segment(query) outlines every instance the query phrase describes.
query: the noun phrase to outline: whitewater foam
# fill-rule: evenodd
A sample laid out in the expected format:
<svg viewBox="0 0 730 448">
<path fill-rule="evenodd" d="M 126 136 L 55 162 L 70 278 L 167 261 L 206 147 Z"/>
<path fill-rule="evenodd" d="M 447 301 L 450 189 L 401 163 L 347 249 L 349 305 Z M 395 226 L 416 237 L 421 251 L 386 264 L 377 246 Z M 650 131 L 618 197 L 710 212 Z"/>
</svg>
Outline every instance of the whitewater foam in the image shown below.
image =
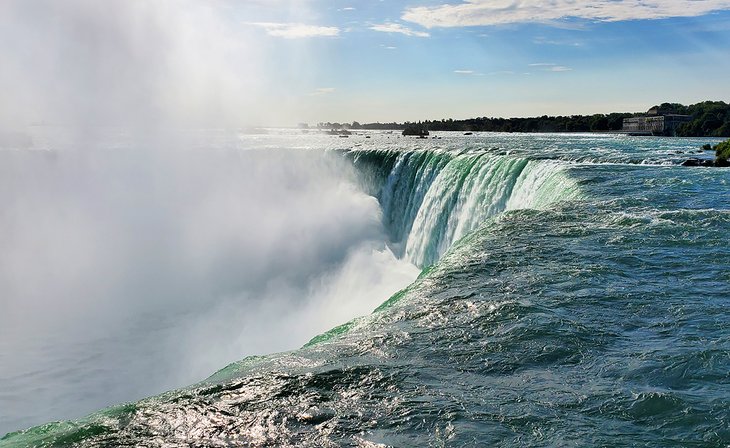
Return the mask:
<svg viewBox="0 0 730 448">
<path fill-rule="evenodd" d="M 528 208 L 545 208 L 557 202 L 574 199 L 580 196 L 578 185 L 565 173 L 566 164 L 548 160 L 537 160 L 485 153 L 454 154 L 437 151 L 370 151 L 360 154 L 354 150 L 356 163 L 382 163 L 385 169 L 392 166 L 377 192 L 395 252 L 414 264 L 423 267 L 434 263 L 458 240 L 483 225 L 485 221 L 506 211 Z"/>
</svg>

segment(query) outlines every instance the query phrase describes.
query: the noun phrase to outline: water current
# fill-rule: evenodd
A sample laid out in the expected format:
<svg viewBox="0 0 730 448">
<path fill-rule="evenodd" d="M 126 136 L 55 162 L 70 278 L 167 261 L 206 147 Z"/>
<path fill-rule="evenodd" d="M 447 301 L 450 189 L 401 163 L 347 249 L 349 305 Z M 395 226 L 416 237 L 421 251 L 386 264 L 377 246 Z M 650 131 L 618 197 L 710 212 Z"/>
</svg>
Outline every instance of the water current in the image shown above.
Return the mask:
<svg viewBox="0 0 730 448">
<path fill-rule="evenodd" d="M 296 350 L 243 358 L 194 385 L 98 411 L 85 418 L 50 423 L 5 435 L 0 446 L 662 446 L 727 447 L 730 443 L 730 263 L 730 170 L 682 167 L 681 161 L 695 154 L 708 139 L 639 138 L 613 135 L 483 134 L 468 136 L 444 133 L 442 139 L 412 140 L 385 133 L 373 133 L 369 139 L 357 134 L 347 139 L 309 135 L 241 136 L 238 149 L 305 154 L 297 159 L 339 160 L 337 170 L 352 168 L 351 186 L 358 194 L 335 197 L 335 202 L 374 198 L 382 234 L 365 229 L 366 241 L 381 240 L 396 262 L 417 266 L 421 274 L 368 314 L 342 321 Z M 360 298 L 386 269 L 357 285 Z M 354 293 L 343 286 L 334 293 L 333 307 Z M 351 227 L 372 215 L 368 212 L 345 223 Z M 284 210 L 281 219 L 296 219 Z"/>
</svg>

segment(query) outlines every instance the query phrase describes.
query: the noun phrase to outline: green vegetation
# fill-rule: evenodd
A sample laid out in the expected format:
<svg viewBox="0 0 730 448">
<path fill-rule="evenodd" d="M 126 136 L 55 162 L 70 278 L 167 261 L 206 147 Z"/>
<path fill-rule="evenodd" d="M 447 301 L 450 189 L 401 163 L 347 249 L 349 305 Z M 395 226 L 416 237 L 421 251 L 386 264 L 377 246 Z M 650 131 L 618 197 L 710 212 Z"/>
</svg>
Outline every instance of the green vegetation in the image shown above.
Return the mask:
<svg viewBox="0 0 730 448">
<path fill-rule="evenodd" d="M 706 144 L 702 146 L 702 150 L 711 150 L 715 151 L 716 157 L 714 161 L 694 158 L 688 160 L 682 165 L 689 166 L 703 166 L 726 167 L 730 167 L 730 139 L 713 146 Z"/>
<path fill-rule="evenodd" d="M 484 117 L 461 120 L 448 119 L 398 123 L 370 123 L 362 124 L 355 122 L 350 129 L 389 130 L 418 129 L 426 129 L 430 131 L 493 132 L 580 132 L 622 130 L 623 119 L 635 115 L 628 113 L 613 113 L 608 115 L 600 114 L 585 116 L 576 115 L 570 116 L 546 116 L 530 118 L 492 118 Z M 328 123 L 322 123 L 323 127 L 327 128 Z"/>
<path fill-rule="evenodd" d="M 713 148 L 716 153 L 716 158 L 715 162 L 716 166 L 730 166 L 730 139 L 720 143 Z"/>
<path fill-rule="evenodd" d="M 430 131 L 493 132 L 592 132 L 621 131 L 624 118 L 647 115 L 643 113 L 620 113 L 561 116 L 547 116 L 524 118 L 496 118 L 482 117 L 459 120 L 449 119 L 399 123 L 343 123 L 318 123 L 319 129 L 338 129 L 347 128 L 351 129 L 386 130 L 425 129 Z M 720 101 L 706 101 L 688 106 L 676 103 L 665 103 L 653 107 L 658 114 L 692 115 L 692 120 L 677 127 L 677 137 L 730 137 L 730 104 Z"/>
<path fill-rule="evenodd" d="M 559 116 L 555 117 L 547 116 L 528 118 L 491 118 L 485 117 L 462 120 L 445 119 L 438 121 L 426 121 L 419 123 L 431 131 L 496 132 L 581 132 L 619 130 L 622 128 L 623 119 L 633 115 L 616 113 L 607 115 L 599 114 L 588 116 Z"/>
<path fill-rule="evenodd" d="M 707 101 L 687 106 L 675 103 L 664 103 L 658 107 L 659 114 L 680 114 L 693 116 L 692 121 L 680 125 L 677 130 L 677 136 L 684 137 L 730 137 L 730 105 L 722 101 Z"/>
</svg>

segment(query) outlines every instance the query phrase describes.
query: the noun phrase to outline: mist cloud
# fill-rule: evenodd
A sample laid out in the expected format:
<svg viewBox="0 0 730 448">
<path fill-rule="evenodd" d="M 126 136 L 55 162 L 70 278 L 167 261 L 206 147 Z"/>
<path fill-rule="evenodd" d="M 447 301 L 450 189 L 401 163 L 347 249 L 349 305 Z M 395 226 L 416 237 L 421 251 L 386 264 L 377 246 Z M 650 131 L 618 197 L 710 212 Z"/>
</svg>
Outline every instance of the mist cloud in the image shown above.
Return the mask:
<svg viewBox="0 0 730 448">
<path fill-rule="evenodd" d="M 208 131 L 191 131 L 210 143 L 206 149 L 180 145 L 182 141 L 196 141 L 194 134 L 173 142 L 175 147 L 144 148 L 136 138 L 115 135 L 90 151 L 0 151 L 0 230 L 0 379 L 0 432 L 52 419 L 77 417 L 112 403 L 131 400 L 203 379 L 228 363 L 249 355 L 296 348 L 318 333 L 371 310 L 416 277 L 416 268 L 396 259 L 385 246 L 378 201 L 358 190 L 349 167 L 338 155 L 311 150 L 273 149 L 293 145 L 294 140 L 283 137 L 245 138 Z M 165 145 L 159 139 L 148 144 Z"/>
<path fill-rule="evenodd" d="M 168 124 L 241 124 L 268 115 L 261 94 L 265 86 L 259 70 L 261 58 L 245 31 L 228 20 L 218 2 L 179 1 L 69 0 L 61 2 L 50 0 L 7 0 L 0 3 L 0 52 L 4 55 L 0 68 L 0 85 L 11 86 L 0 105 L 0 123 L 47 122 L 68 125 L 118 125 L 146 127 Z"/>
<path fill-rule="evenodd" d="M 229 130 L 250 123 L 282 122 L 287 113 L 263 73 L 266 61 L 255 35 L 262 33 L 227 15 L 225 5 L 217 1 L 41 0 L 7 0 L 0 3 L 0 85 L 5 87 L 0 106 L 0 301 L 0 433 L 51 420 L 75 418 L 108 405 L 136 399 L 202 379 L 228 363 L 249 355 L 295 348 L 316 334 L 373 308 L 416 276 L 415 268 L 394 258 L 384 245 L 378 201 L 357 189 L 348 165 L 335 154 L 302 149 L 297 136 L 246 137 Z"/>
</svg>

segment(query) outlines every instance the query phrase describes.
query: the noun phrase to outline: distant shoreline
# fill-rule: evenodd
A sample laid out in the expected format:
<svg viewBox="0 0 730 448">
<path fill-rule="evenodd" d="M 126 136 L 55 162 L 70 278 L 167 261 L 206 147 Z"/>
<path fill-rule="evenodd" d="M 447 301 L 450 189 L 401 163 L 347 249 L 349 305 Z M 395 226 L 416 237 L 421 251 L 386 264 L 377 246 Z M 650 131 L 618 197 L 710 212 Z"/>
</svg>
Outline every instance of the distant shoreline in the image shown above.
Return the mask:
<svg viewBox="0 0 730 448">
<path fill-rule="evenodd" d="M 318 123 L 315 129 L 326 130 L 381 130 L 402 131 L 410 128 L 423 129 L 433 132 L 444 131 L 471 132 L 559 133 L 592 132 L 599 133 L 640 134 L 623 130 L 623 120 L 627 118 L 643 116 L 647 113 L 614 113 L 604 114 L 560 116 L 547 116 L 520 118 L 494 118 L 482 117 L 459 120 L 449 119 L 420 121 L 416 122 L 366 123 L 362 124 L 356 121 L 351 123 Z M 691 115 L 692 120 L 677 127 L 676 132 L 671 136 L 684 137 L 730 137 L 730 104 L 720 101 L 706 101 L 688 106 L 676 103 L 664 103 L 650 109 L 661 115 L 668 114 Z"/>
</svg>

